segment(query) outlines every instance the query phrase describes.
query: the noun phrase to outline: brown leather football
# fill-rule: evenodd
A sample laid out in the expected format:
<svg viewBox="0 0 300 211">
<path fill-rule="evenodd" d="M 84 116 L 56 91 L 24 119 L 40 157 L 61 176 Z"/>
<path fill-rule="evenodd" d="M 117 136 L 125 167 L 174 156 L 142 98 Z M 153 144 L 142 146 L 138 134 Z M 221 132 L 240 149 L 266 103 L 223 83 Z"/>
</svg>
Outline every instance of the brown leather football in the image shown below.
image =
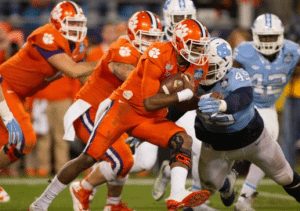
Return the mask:
<svg viewBox="0 0 300 211">
<path fill-rule="evenodd" d="M 217 99 L 224 99 L 224 98 L 223 94 L 222 94 L 218 92 L 212 92 L 210 96 L 211 97 Z"/>
<path fill-rule="evenodd" d="M 162 81 L 161 82 L 161 86 L 159 92 L 162 93 L 167 94 L 171 94 L 175 93 L 184 89 L 184 83 L 183 78 L 185 74 L 181 73 L 177 73 L 177 74 L 172 75 L 168 77 Z"/>
</svg>

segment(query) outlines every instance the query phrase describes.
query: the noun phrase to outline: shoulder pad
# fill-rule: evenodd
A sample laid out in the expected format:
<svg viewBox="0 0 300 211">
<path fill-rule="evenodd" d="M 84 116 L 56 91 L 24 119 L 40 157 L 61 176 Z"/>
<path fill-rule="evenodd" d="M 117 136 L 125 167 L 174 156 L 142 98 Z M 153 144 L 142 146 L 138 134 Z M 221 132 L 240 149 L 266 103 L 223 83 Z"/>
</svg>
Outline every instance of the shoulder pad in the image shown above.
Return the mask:
<svg viewBox="0 0 300 211">
<path fill-rule="evenodd" d="M 117 41 L 110 45 L 109 52 L 111 56 L 110 59 L 110 61 L 115 62 L 119 62 L 129 64 L 136 65 L 140 56 L 140 54 L 138 51 L 127 39 L 119 38 Z"/>
<path fill-rule="evenodd" d="M 284 47 L 283 47 L 285 52 L 283 53 L 290 52 L 294 54 L 300 55 L 300 46 L 296 43 L 290 40 L 284 40 Z"/>
<path fill-rule="evenodd" d="M 169 42 L 156 42 L 151 45 L 144 54 L 143 57 L 145 57 L 151 61 L 161 67 L 164 67 L 166 63 L 170 61 L 170 59 L 174 53 L 174 49 L 171 43 Z"/>
<path fill-rule="evenodd" d="M 230 69 L 225 77 L 227 77 L 227 78 L 229 85 L 233 91 L 234 90 L 237 89 L 241 87 L 252 86 L 251 78 L 250 77 L 248 73 L 244 69 L 240 68 L 234 68 L 234 67 Z"/>
<path fill-rule="evenodd" d="M 253 42 L 242 42 L 241 44 L 237 46 L 234 50 L 234 54 L 233 55 L 234 58 L 237 62 L 242 63 L 247 60 L 251 58 L 255 55 L 256 51 L 254 47 L 253 46 Z"/>
<path fill-rule="evenodd" d="M 52 51 L 60 48 L 64 50 L 66 49 L 68 45 L 68 41 L 64 38 L 63 38 L 61 34 L 55 30 L 54 30 L 52 26 L 48 24 L 45 25 L 41 27 L 40 27 L 29 35 L 27 41 L 32 44 L 40 47 L 46 50 Z"/>
</svg>

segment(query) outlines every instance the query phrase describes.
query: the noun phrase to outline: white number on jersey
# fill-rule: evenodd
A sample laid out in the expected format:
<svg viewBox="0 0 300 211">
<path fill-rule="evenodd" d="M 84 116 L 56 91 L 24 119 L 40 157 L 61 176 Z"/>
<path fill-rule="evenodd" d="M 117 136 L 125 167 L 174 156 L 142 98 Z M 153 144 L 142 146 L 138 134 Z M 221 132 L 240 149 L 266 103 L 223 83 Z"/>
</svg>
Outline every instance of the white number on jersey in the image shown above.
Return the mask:
<svg viewBox="0 0 300 211">
<path fill-rule="evenodd" d="M 247 72 L 243 71 L 241 72 L 236 72 L 235 77 L 235 79 L 241 81 L 250 80 L 250 78 Z"/>
<path fill-rule="evenodd" d="M 270 95 L 278 94 L 282 91 L 282 87 L 279 85 L 281 85 L 287 82 L 286 74 L 276 74 L 268 75 L 267 82 L 265 83 L 269 85 L 264 85 L 263 80 L 263 74 L 254 74 L 252 78 L 252 82 L 254 86 L 254 92 L 263 95 L 263 94 Z"/>
</svg>

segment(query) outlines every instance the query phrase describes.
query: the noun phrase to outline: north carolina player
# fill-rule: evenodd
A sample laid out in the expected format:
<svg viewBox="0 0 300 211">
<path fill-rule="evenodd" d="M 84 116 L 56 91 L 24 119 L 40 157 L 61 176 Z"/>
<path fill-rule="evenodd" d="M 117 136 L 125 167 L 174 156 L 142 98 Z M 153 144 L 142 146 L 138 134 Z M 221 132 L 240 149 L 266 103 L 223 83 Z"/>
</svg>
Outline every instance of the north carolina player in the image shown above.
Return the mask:
<svg viewBox="0 0 300 211">
<path fill-rule="evenodd" d="M 0 169 L 5 167 L 30 152 L 35 145 L 36 141 L 36 137 L 30 120 L 30 116 L 25 110 L 23 103 L 25 98 L 32 95 L 55 79 L 60 78 L 62 74 L 75 78 L 89 75 L 92 71 L 95 65 L 94 63 L 80 62 L 76 63 L 84 58 L 86 46 L 85 38 L 87 29 L 86 26 L 86 19 L 81 8 L 71 0 L 67 2 L 61 2 L 55 6 L 51 13 L 50 22 L 38 28 L 29 35 L 25 44 L 16 54 L 0 66 L 1 83 L 0 102 L 0 114 L 2 121 L 0 128 Z"/>
<path fill-rule="evenodd" d="M 76 100 L 66 113 L 65 118 L 65 122 L 66 132 L 65 139 L 74 141 L 75 135 L 73 132 L 69 137 L 74 125 L 76 135 L 80 139 L 86 144 L 91 134 L 95 122 L 98 105 L 104 100 L 116 89 L 120 86 L 137 64 L 140 57 L 151 43 L 162 40 L 163 35 L 162 26 L 158 17 L 150 11 L 139 11 L 132 15 L 128 21 L 128 31 L 127 36 L 121 36 L 110 46 L 107 53 L 103 56 L 95 70 L 86 83 L 77 94 Z M 133 164 L 133 160 L 130 148 L 125 142 L 128 137 L 125 133 L 106 151 L 104 158 L 105 161 L 101 162 L 95 166 L 93 171 L 81 181 L 71 183 L 70 190 L 72 197 L 74 210 L 89 210 L 89 199 L 94 187 L 108 181 L 108 192 L 107 203 L 103 210 L 120 211 L 131 210 L 125 204 L 121 202 L 121 191 L 126 179 L 126 176 Z M 94 157 L 93 153 L 89 154 Z"/>
<path fill-rule="evenodd" d="M 230 45 L 224 40 L 219 38 L 211 39 L 208 49 L 209 68 L 206 79 L 202 81 L 199 90 L 201 97 L 198 103 L 197 117 L 195 121 L 195 129 L 197 138 L 204 142 L 200 152 L 199 168 L 200 180 L 202 185 L 213 193 L 218 190 L 223 191 L 230 188 L 233 184 L 224 180 L 226 176 L 230 171 L 235 160 L 248 160 L 263 169 L 265 173 L 277 183 L 283 186 L 284 190 L 290 195 L 300 202 L 300 176 L 294 172 L 285 158 L 283 153 L 278 143 L 272 140 L 272 135 L 268 129 L 264 125 L 263 120 L 259 113 L 254 106 L 253 97 L 253 92 L 251 80 L 247 72 L 242 69 L 232 68 L 232 54 Z M 220 99 L 211 96 L 211 93 L 218 93 L 224 97 Z"/>
<path fill-rule="evenodd" d="M 191 150 L 192 140 L 186 133 L 184 129 L 169 121 L 165 118 L 167 111 L 167 107 L 172 104 L 189 100 L 194 97 L 194 82 L 184 77 L 184 90 L 167 95 L 159 92 L 160 86 L 160 82 L 169 76 L 181 72 L 185 72 L 193 74 L 198 65 L 204 65 L 208 62 L 205 55 L 207 40 L 207 34 L 206 30 L 200 22 L 192 19 L 187 19 L 180 22 L 175 29 L 173 42 L 159 42 L 152 44 L 142 56 L 137 66 L 130 74 L 124 83 L 106 100 L 101 103 L 99 109 L 103 109 L 101 113 L 101 118 L 96 123 L 84 152 L 78 157 L 66 164 L 47 188 L 40 198 L 36 200 L 33 204 L 40 208 L 42 202 L 45 211 L 56 196 L 65 188 L 67 184 L 77 177 L 79 173 L 93 165 L 95 161 L 102 158 L 107 149 L 125 132 L 135 137 L 145 140 L 162 147 L 168 147 L 172 149 L 171 164 L 171 192 L 170 196 L 166 202 L 169 210 L 176 210 L 183 206 L 197 206 L 206 201 L 210 194 L 207 190 L 203 190 L 195 192 L 190 192 L 185 189 L 185 183 L 188 171 L 191 166 Z M 202 49 L 203 53 L 199 53 Z M 40 200 L 44 197 L 44 201 Z"/>
<path fill-rule="evenodd" d="M 243 67 L 249 74 L 252 80 L 254 97 L 253 101 L 257 109 L 264 121 L 265 126 L 271 135 L 272 141 L 277 141 L 278 137 L 279 129 L 278 119 L 274 104 L 279 97 L 285 86 L 288 82 L 299 61 L 300 53 L 299 45 L 291 41 L 284 39 L 284 28 L 281 21 L 276 15 L 267 13 L 257 17 L 253 24 L 252 30 L 253 38 L 253 42 L 245 42 L 239 45 L 235 50 L 234 56 L 235 62 L 235 66 Z M 249 211 L 253 210 L 251 203 L 256 192 L 257 185 L 265 175 L 265 173 L 255 165 L 251 164 L 250 169 L 242 189 L 238 200 L 235 205 L 235 209 L 241 211 L 245 210 Z"/>
</svg>

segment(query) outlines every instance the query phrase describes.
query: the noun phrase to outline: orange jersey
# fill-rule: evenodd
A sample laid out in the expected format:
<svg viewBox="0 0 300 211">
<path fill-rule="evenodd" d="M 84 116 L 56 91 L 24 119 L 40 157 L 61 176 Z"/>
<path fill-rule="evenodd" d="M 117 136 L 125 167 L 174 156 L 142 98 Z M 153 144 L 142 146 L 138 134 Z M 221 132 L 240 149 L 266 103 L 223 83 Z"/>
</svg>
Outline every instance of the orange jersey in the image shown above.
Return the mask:
<svg viewBox="0 0 300 211">
<path fill-rule="evenodd" d="M 47 51 L 61 50 L 70 56 L 76 61 L 81 60 L 86 50 L 86 41 L 80 43 L 76 43 L 75 49 L 71 53 L 69 41 L 60 34 L 51 24 L 46 24 L 32 32 L 27 39 L 27 41 L 23 47 L 12 57 L 0 66 L 0 73 L 12 91 L 14 91 L 19 97 L 24 98 L 33 94 L 44 87 L 52 81 L 62 76 L 62 74 L 49 64 L 47 60 L 40 54 L 35 46 L 37 46 Z"/>
<path fill-rule="evenodd" d="M 157 42 L 150 46 L 148 50 L 143 54 L 137 66 L 131 73 L 125 82 L 112 94 L 111 99 L 122 98 L 135 108 L 137 112 L 143 115 L 148 116 L 157 117 L 155 116 L 164 117 L 167 113 L 167 108 L 162 109 L 152 112 L 147 112 L 144 107 L 143 101 L 147 98 L 152 96 L 158 93 L 160 86 L 160 82 L 169 76 L 175 74 L 179 72 L 179 68 L 177 62 L 176 51 L 170 42 Z M 192 73 L 197 67 L 191 64 L 184 72 Z"/>
<path fill-rule="evenodd" d="M 91 62 L 91 61 L 98 62 L 104 54 L 108 49 L 107 45 L 105 45 L 99 44 L 99 45 L 92 47 L 91 47 L 87 53 L 86 61 Z"/>
<path fill-rule="evenodd" d="M 111 62 L 116 62 L 128 64 L 135 66 L 137 65 L 140 55 L 138 51 L 129 41 L 126 37 L 120 37 L 116 42 L 112 43 L 107 53 L 104 55 L 88 80 L 78 93 L 76 98 L 82 99 L 89 103 L 93 106 L 97 108 L 100 102 L 109 96 L 114 90 L 120 86 L 123 82 L 114 75 L 109 69 L 108 64 Z"/>
<path fill-rule="evenodd" d="M 42 99 L 46 99 L 50 101 L 54 101 L 68 99 L 73 99 L 75 95 L 75 93 L 79 90 L 81 85 L 79 80 L 78 79 L 74 79 L 63 76 L 63 77 L 51 83 L 45 88 L 37 92 L 33 97 L 35 98 Z"/>
</svg>

